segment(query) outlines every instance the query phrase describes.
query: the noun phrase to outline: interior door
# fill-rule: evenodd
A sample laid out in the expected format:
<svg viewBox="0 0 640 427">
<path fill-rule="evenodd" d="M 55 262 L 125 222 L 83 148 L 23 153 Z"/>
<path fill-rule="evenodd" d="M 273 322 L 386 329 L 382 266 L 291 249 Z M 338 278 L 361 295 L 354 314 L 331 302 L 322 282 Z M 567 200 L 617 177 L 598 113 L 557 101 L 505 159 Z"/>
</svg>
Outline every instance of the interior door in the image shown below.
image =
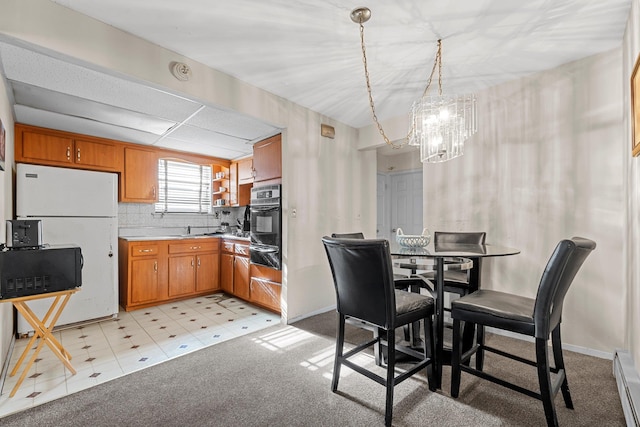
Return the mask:
<svg viewBox="0 0 640 427">
<path fill-rule="evenodd" d="M 390 175 L 390 194 L 387 200 L 390 200 L 391 220 L 391 232 L 394 236 L 397 229 L 402 228 L 404 234 L 418 235 L 422 233 L 423 227 L 423 193 L 422 170 L 417 170 L 404 173 L 399 173 Z"/>
</svg>

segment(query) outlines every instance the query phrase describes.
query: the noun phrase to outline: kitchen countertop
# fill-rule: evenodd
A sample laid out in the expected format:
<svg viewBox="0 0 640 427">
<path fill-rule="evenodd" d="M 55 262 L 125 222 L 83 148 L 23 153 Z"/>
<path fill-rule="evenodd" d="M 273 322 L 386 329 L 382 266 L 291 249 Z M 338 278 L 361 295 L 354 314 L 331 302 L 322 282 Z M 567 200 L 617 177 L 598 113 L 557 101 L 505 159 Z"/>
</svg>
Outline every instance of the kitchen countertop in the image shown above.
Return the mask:
<svg viewBox="0 0 640 427">
<path fill-rule="evenodd" d="M 232 239 L 250 242 L 250 237 L 242 237 L 232 234 L 217 234 L 215 235 L 176 235 L 142 236 L 119 236 L 119 238 L 124 240 L 131 241 L 142 241 L 165 240 L 173 240 L 196 239 L 204 239 L 217 238 Z"/>
</svg>

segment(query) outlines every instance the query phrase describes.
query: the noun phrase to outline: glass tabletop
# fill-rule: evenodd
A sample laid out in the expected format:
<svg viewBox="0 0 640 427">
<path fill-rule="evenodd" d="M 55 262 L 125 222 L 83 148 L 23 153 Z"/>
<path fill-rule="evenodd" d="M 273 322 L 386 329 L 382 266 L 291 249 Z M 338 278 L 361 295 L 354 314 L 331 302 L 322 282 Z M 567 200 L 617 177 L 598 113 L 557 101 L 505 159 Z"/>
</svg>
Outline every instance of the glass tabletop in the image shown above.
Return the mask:
<svg viewBox="0 0 640 427">
<path fill-rule="evenodd" d="M 425 247 L 412 248 L 400 246 L 394 239 L 389 241 L 391 255 L 395 256 L 412 257 L 438 258 L 447 257 L 488 257 L 503 256 L 519 254 L 520 250 L 504 246 L 485 244 L 465 244 L 455 243 L 437 244 L 431 243 Z"/>
<path fill-rule="evenodd" d="M 436 262 L 435 258 L 417 257 L 410 257 L 408 258 L 393 258 L 393 267 L 414 271 L 417 270 L 436 270 Z M 444 271 L 465 270 L 470 270 L 473 266 L 473 262 L 471 259 L 459 257 L 446 257 L 444 260 Z"/>
</svg>

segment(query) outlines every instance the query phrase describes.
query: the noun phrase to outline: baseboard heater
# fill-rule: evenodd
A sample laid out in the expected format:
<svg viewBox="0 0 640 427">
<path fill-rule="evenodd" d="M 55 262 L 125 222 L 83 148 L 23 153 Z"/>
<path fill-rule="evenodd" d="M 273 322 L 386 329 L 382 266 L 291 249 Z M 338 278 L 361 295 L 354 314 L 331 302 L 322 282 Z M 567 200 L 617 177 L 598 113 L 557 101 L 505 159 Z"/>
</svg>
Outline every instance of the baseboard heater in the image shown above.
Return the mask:
<svg viewBox="0 0 640 427">
<path fill-rule="evenodd" d="M 640 405 L 640 377 L 634 366 L 633 360 L 629 352 L 621 350 L 616 350 L 614 355 L 613 364 L 613 369 L 627 425 L 628 426 L 636 427 L 640 426 L 639 415 L 637 410 Z"/>
</svg>

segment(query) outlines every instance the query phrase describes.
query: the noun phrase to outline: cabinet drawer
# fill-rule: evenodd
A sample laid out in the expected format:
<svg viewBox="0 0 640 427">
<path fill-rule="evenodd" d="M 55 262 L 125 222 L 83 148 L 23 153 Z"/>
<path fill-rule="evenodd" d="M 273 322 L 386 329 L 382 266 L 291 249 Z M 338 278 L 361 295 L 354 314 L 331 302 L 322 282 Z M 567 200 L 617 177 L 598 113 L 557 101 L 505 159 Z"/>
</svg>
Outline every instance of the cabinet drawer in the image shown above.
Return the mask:
<svg viewBox="0 0 640 427">
<path fill-rule="evenodd" d="M 148 243 L 150 244 L 138 245 L 130 245 L 130 256 L 135 257 L 139 256 L 143 256 L 158 255 L 158 245 L 155 243 Z"/>
<path fill-rule="evenodd" d="M 217 251 L 219 247 L 219 241 L 199 241 L 192 241 L 177 243 L 171 243 L 168 248 L 169 254 L 189 253 L 198 252 L 208 252 Z"/>
<path fill-rule="evenodd" d="M 250 285 L 250 300 L 255 303 L 272 309 L 280 312 L 281 284 L 267 280 L 256 278 L 251 278 Z"/>
<path fill-rule="evenodd" d="M 225 242 L 222 243 L 222 250 L 225 252 L 233 253 L 234 251 L 234 243 L 225 241 Z"/>
<path fill-rule="evenodd" d="M 236 243 L 235 246 L 235 253 L 239 255 L 248 256 L 249 256 L 249 245 L 240 244 Z"/>
</svg>

